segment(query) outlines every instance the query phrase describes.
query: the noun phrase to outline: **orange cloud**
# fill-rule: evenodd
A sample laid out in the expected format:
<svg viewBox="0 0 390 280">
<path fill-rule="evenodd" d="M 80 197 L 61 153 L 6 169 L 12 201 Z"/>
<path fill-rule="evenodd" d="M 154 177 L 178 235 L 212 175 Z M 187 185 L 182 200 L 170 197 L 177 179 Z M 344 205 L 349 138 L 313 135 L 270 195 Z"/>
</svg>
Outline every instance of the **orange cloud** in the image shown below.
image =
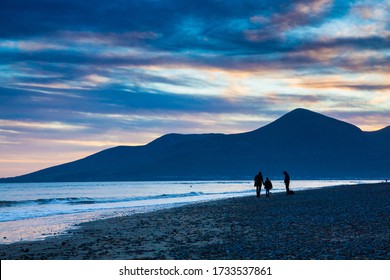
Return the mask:
<svg viewBox="0 0 390 280">
<path fill-rule="evenodd" d="M 295 11 L 303 15 L 308 15 L 317 14 L 321 13 L 330 8 L 333 3 L 333 0 L 319 0 L 315 1 L 312 1 L 308 3 L 300 3 L 296 4 L 295 9 Z"/>
</svg>

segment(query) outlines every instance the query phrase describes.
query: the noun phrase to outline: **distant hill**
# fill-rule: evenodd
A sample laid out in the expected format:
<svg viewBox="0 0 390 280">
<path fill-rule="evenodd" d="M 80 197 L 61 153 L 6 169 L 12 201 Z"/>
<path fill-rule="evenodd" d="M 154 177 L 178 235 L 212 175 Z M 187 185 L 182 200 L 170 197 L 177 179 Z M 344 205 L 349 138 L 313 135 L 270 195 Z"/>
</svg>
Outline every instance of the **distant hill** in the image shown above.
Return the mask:
<svg viewBox="0 0 390 280">
<path fill-rule="evenodd" d="M 108 181 L 131 180 L 191 180 L 252 179 L 259 170 L 272 179 L 282 179 L 282 171 L 288 170 L 293 179 L 375 179 L 390 178 L 390 126 L 374 132 L 364 132 L 355 126 L 305 109 L 295 109 L 273 122 L 254 131 L 237 134 L 193 134 L 189 135 L 175 134 L 165 135 L 143 146 L 120 146 L 108 149 L 79 160 L 45 169 L 22 176 L 2 179 L 1 182 L 40 182 L 63 181 Z"/>
</svg>

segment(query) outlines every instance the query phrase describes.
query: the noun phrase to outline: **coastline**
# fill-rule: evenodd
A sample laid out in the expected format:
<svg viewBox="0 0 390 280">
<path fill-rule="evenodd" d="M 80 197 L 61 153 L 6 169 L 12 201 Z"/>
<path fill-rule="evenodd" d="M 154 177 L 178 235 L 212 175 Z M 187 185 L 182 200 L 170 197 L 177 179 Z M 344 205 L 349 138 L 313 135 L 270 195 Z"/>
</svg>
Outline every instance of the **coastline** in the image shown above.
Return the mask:
<svg viewBox="0 0 390 280">
<path fill-rule="evenodd" d="M 259 200 L 255 195 L 193 204 L 163 210 L 84 223 L 75 229 L 71 230 L 69 234 L 50 237 L 40 241 L 12 243 L 0 246 L 0 259 L 72 259 L 76 260 L 89 259 L 265 259 L 390 259 L 390 226 L 388 217 L 390 213 L 390 183 L 339 186 L 300 191 L 291 196 L 281 193 L 273 194 L 267 200 L 263 191 Z"/>
</svg>

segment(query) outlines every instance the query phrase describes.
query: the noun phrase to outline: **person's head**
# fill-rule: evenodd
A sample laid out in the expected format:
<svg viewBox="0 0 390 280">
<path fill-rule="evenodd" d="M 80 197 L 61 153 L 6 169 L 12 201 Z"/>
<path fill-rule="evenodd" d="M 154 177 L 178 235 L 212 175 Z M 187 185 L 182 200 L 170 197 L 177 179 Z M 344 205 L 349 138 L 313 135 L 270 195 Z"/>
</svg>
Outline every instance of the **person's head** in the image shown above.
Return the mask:
<svg viewBox="0 0 390 280">
<path fill-rule="evenodd" d="M 283 174 L 286 175 L 288 173 L 285 171 L 283 171 Z"/>
<path fill-rule="evenodd" d="M 262 175 L 262 172 L 260 170 L 258 174 L 261 175 Z"/>
<path fill-rule="evenodd" d="M 270 178 L 266 177 L 266 181 L 269 181 L 269 179 Z"/>
</svg>

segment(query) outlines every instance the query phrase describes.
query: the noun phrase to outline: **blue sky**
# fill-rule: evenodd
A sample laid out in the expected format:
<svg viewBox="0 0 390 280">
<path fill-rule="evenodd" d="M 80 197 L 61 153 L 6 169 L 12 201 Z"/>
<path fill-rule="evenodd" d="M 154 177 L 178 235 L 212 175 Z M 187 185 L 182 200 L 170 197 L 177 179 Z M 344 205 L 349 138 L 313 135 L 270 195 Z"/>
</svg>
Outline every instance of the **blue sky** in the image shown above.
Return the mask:
<svg viewBox="0 0 390 280">
<path fill-rule="evenodd" d="M 378 130 L 390 124 L 390 0 L 376 1 L 356 1 L 322 0 L 313 1 L 249 0 L 145 0 L 141 1 L 63 0 L 1 0 L 0 8 L 0 177 L 18 175 L 80 158 L 103 149 L 119 145 L 142 145 L 166 133 L 237 133 L 259 128 L 295 108 L 302 107 L 350 122 L 365 130 Z"/>
</svg>

